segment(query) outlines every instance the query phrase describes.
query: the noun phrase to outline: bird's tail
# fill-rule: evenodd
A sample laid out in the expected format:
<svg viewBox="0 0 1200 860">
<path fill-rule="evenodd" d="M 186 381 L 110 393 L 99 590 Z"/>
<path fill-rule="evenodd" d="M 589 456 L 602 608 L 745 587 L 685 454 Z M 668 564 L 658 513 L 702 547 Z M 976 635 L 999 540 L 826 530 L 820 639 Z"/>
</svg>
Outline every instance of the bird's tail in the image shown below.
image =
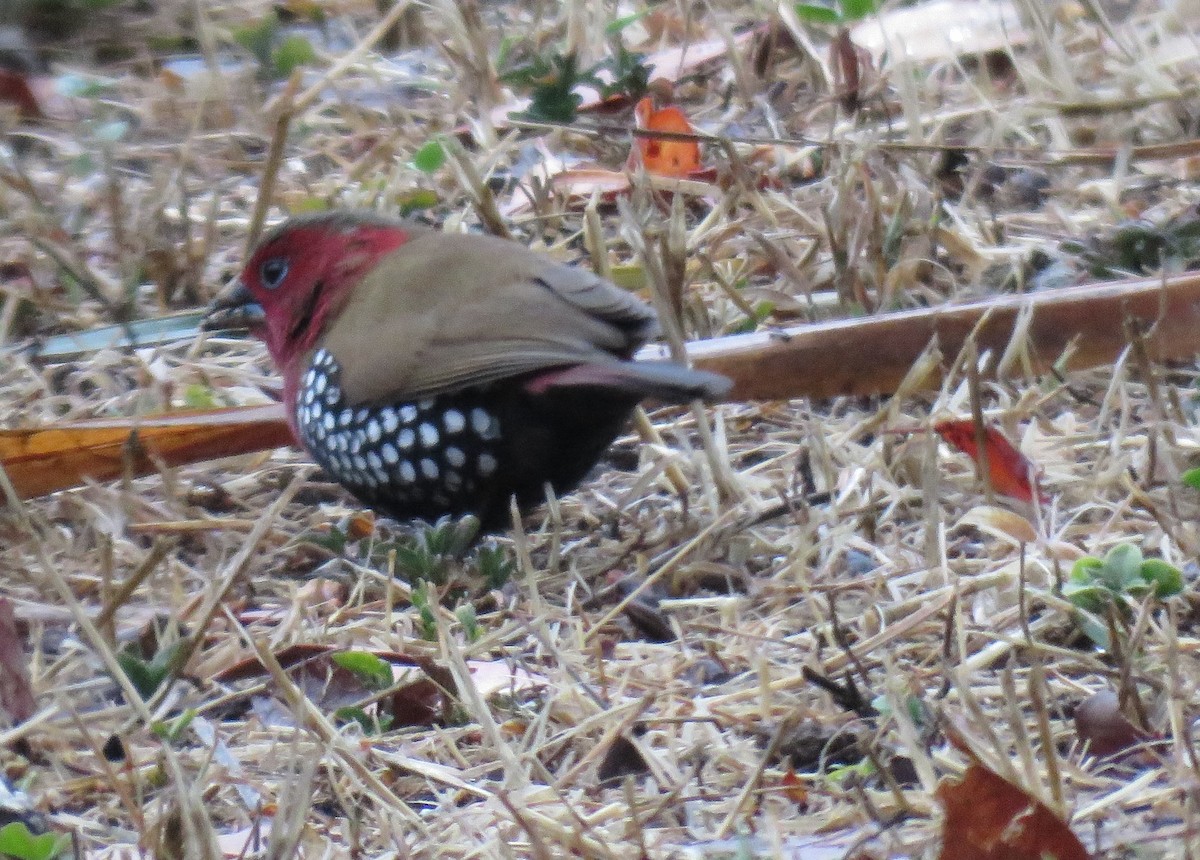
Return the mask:
<svg viewBox="0 0 1200 860">
<path fill-rule="evenodd" d="M 636 399 L 650 399 L 668 403 L 684 403 L 697 399 L 713 402 L 722 400 L 732 387 L 732 382 L 724 376 L 712 372 L 695 370 L 674 363 L 651 361 L 614 361 L 575 365 L 539 373 L 525 382 L 525 388 L 531 392 L 540 394 L 555 389 L 581 389 L 594 388 L 608 393 L 627 394 Z"/>
</svg>

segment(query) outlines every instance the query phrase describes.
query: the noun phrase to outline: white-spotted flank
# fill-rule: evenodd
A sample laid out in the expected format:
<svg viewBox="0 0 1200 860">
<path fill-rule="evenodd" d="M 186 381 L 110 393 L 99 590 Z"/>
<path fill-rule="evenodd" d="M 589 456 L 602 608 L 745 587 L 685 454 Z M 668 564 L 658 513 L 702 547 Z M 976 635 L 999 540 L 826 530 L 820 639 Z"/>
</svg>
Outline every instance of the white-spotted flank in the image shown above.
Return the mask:
<svg viewBox="0 0 1200 860">
<path fill-rule="evenodd" d="M 496 444 L 501 434 L 499 419 L 478 402 L 457 395 L 375 406 L 346 403 L 340 384 L 340 367 L 329 351 L 318 348 L 301 380 L 301 389 L 297 394 L 296 419 L 300 438 L 318 463 L 365 500 L 385 504 L 394 513 L 432 518 L 442 511 L 469 510 L 472 495 L 494 477 L 499 467 Z"/>
</svg>

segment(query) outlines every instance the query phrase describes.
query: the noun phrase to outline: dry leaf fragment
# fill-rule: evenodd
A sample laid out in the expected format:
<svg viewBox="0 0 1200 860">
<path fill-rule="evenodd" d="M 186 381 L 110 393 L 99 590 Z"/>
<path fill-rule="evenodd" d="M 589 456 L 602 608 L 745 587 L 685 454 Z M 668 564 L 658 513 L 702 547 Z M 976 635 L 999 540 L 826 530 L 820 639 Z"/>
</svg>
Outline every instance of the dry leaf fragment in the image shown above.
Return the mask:
<svg viewBox="0 0 1200 860">
<path fill-rule="evenodd" d="M 10 601 L 0 597 L 0 707 L 4 712 L 9 726 L 14 726 L 27 720 L 37 710 L 28 669 L 28 660 Z"/>
<path fill-rule="evenodd" d="M 944 780 L 935 793 L 945 812 L 940 860 L 1088 860 L 1088 855 L 1082 844 L 1065 823 L 1045 805 L 975 760 L 960 780 Z"/>
<path fill-rule="evenodd" d="M 637 137 L 629 157 L 629 167 L 634 169 L 639 161 L 649 173 L 678 178 L 685 178 L 701 169 L 699 144 L 694 140 L 680 140 Z M 655 109 L 651 98 L 645 96 L 635 107 L 634 116 L 638 128 L 654 131 L 689 134 L 694 134 L 694 130 L 683 111 L 674 105 Z"/>
<path fill-rule="evenodd" d="M 1003 508 L 987 505 L 974 507 L 964 515 L 959 522 L 963 525 L 969 525 L 1000 539 L 1009 540 L 1016 544 L 1030 544 L 1037 541 L 1037 533 L 1035 527 L 1027 518 L 1013 511 Z"/>
<path fill-rule="evenodd" d="M 985 441 L 990 482 L 996 492 L 1027 502 L 1034 502 L 1036 467 L 996 428 L 988 425 L 985 429 Z M 968 419 L 942 421 L 932 427 L 946 442 L 976 460 L 979 455 L 974 422 Z M 1047 500 L 1043 495 L 1037 494 L 1041 501 Z"/>
<path fill-rule="evenodd" d="M 1007 50 L 1028 40 L 1029 36 L 1023 27 L 1020 14 L 1012 3 L 1001 0 L 934 0 L 870 16 L 852 29 L 853 39 L 880 60 L 887 56 L 892 61 L 926 62 Z"/>
</svg>

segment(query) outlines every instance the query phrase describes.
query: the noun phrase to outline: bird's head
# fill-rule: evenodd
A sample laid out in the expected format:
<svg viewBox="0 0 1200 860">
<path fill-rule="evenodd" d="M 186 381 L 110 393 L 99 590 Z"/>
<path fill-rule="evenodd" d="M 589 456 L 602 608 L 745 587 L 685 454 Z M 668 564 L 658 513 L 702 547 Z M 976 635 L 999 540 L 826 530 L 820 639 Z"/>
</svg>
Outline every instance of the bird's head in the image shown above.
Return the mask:
<svg viewBox="0 0 1200 860">
<path fill-rule="evenodd" d="M 335 318 L 360 280 L 386 256 L 426 228 L 372 213 L 340 211 L 292 218 L 271 231 L 256 246 L 238 279 L 229 284 L 210 304 L 203 324 L 206 329 L 248 328 L 252 334 L 264 340 L 277 366 L 287 375 L 314 346 L 329 323 Z"/>
</svg>

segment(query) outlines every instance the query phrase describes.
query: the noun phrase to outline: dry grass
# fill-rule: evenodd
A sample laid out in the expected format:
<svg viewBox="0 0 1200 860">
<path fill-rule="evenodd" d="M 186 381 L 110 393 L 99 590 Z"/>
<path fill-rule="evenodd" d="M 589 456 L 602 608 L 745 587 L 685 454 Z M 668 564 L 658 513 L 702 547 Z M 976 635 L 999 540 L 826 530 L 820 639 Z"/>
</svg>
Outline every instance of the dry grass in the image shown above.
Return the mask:
<svg viewBox="0 0 1200 860">
<path fill-rule="evenodd" d="M 1034 514 L 1040 539 L 1028 545 L 970 524 L 990 517 L 971 463 L 926 435 L 879 432 L 973 411 L 968 374 L 957 373 L 937 395 L 874 401 L 763 403 L 650 413 L 639 449 L 627 438 L 584 487 L 525 520 L 523 532 L 499 541 L 518 569 L 507 588 L 475 598 L 481 635 L 471 642 L 452 611 L 436 613 L 436 641 L 426 641 L 408 591 L 369 550 L 389 526 L 333 555 L 304 546 L 301 537 L 345 525 L 358 506 L 317 478 L 301 453 L 281 451 L 61 494 L 10 510 L 1 524 L 3 591 L 26 626 L 39 713 L 4 734 L 8 774 L 98 857 L 134 856 L 133 844 L 159 856 L 220 857 L 216 836 L 270 829 L 269 857 L 935 857 L 939 819 L 933 789 L 964 762 L 936 729 L 935 715 L 959 721 L 992 767 L 1067 814 L 1088 847 L 1106 856 L 1195 857 L 1200 849 L 1192 723 L 1200 674 L 1193 600 L 1139 608 L 1130 650 L 1116 660 L 1087 646 L 1055 588 L 1076 558 L 1128 541 L 1189 570 L 1197 547 L 1196 504 L 1178 478 L 1195 456 L 1192 368 L 1152 368 L 1132 351 L 1112 370 L 981 388 L 977 402 L 1043 469 L 1051 502 Z M 227 29 L 252 15 L 250 4 L 199 4 L 201 42 L 215 69 L 177 82 L 146 73 L 142 58 L 102 69 L 66 52 L 63 66 L 111 79 L 111 88 L 65 107 L 73 118 L 11 132 L 0 166 L 0 263 L 29 275 L 6 279 L 5 338 L 95 324 L 127 305 L 146 316 L 203 302 L 236 270 L 252 225 L 314 202 L 393 209 L 415 188 L 433 188 L 441 201 L 429 214 L 450 229 L 500 223 L 517 239 L 572 261 L 606 250 L 605 266 L 637 264 L 666 308 L 686 264 L 681 331 L 709 336 L 746 327 L 746 310 L 770 300 L 777 319 L 837 315 L 985 294 L 1064 237 L 1084 237 L 1137 211 L 1153 217 L 1194 206 L 1189 159 L 1136 160 L 1124 148 L 1193 138 L 1197 24 L 1184 3 L 1019 4 L 1028 37 L 991 65 L 946 56 L 891 75 L 850 119 L 830 101 L 823 36 L 783 16 L 771 56 L 743 48 L 676 87 L 676 97 L 703 131 L 736 139 L 812 140 L 830 145 L 779 144 L 753 167 L 749 143 L 708 151 L 709 163 L 737 164 L 726 192 L 665 206 L 640 177 L 629 200 L 588 209 L 537 193 L 538 206 L 505 217 L 512 181 L 540 157 L 534 145 L 619 167 L 627 139 L 503 128 L 489 111 L 503 96 L 488 75 L 503 36 L 597 51 L 614 10 L 585 2 L 455 4 L 438 0 L 406 17 L 414 43 L 385 59 L 360 50 L 377 17 L 353 4 L 330 18 L 327 86 L 310 89 L 321 71 L 265 91 L 251 65 L 230 63 Z M 176 408 L 201 390 L 227 402 L 261 402 L 270 367 L 259 344 L 211 338 L 160 349 L 112 350 L 45 367 L 10 353 L 0 361 L 2 411 L 9 425 Z M 335 722 L 320 681 L 281 669 L 274 657 L 299 644 L 404 653 L 430 666 L 455 699 L 441 717 L 372 737 Z M 1160 740 L 1138 758 L 1110 762 L 1086 755 L 1069 716 L 1074 704 L 1107 687 L 1132 691 Z M 145 703 L 114 668 L 115 650 L 153 628 L 195 647 L 181 682 Z M 659 4 L 707 39 L 779 17 L 772 3 Z M 405 164 L 430 137 L 466 125 L 483 146 L 461 149 L 431 178 Z M 945 143 L 976 147 L 963 196 L 944 199 L 933 170 Z M 857 715 L 811 679 L 814 674 L 889 705 L 884 717 Z M 483 663 L 537 686 L 489 698 L 469 672 Z M 674 641 L 650 642 L 625 610 L 632 604 L 676 632 Z M 149 728 L 191 708 L 198 718 L 174 743 L 163 743 Z M 266 666 L 251 679 L 219 684 L 213 676 L 256 654 Z M 1051 180 L 1045 204 L 1032 206 L 1019 187 L 1037 169 Z M 1012 168 L 1015 178 L 987 196 L 989 160 Z M 1114 165 L 1082 157 L 1094 143 L 1118 147 Z M 123 762 L 100 754 L 113 735 L 126 747 Z M 265 163 L 275 163 L 269 198 L 258 196 Z M 105 143 L 116 120 L 130 125 L 116 143 Z M 607 587 L 616 573 L 637 589 Z M 819 151 L 822 171 L 803 176 Z"/>
</svg>

